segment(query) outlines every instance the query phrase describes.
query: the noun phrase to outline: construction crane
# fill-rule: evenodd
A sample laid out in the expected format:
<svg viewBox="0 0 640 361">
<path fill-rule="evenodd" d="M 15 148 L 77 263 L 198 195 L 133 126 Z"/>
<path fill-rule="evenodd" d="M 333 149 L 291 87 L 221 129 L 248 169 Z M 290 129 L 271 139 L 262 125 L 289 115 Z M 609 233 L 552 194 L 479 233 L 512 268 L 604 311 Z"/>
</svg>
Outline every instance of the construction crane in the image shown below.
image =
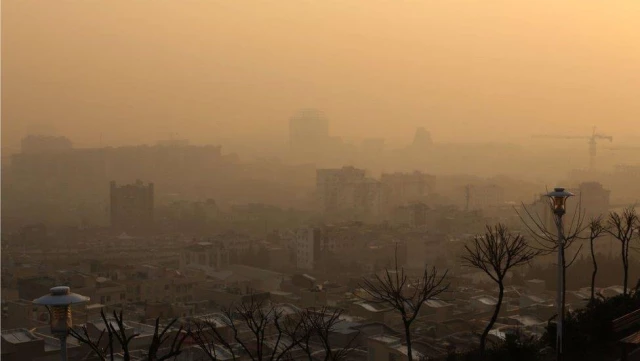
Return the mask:
<svg viewBox="0 0 640 361">
<path fill-rule="evenodd" d="M 590 171 L 594 171 L 595 169 L 597 142 L 599 140 L 608 140 L 612 142 L 614 137 L 595 132 L 597 127 L 593 127 L 592 135 L 588 136 L 572 136 L 552 135 L 548 134 L 540 135 L 534 135 L 534 138 L 543 138 L 566 139 L 587 139 L 589 146 L 589 152 L 590 162 L 589 167 Z"/>
</svg>

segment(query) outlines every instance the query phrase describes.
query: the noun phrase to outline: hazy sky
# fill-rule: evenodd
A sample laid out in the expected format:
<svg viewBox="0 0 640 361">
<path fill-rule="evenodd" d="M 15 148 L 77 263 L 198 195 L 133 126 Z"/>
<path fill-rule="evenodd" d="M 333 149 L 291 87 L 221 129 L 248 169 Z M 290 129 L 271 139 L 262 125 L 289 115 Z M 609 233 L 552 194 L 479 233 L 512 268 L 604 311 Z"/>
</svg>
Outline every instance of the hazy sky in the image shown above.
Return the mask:
<svg viewBox="0 0 640 361">
<path fill-rule="evenodd" d="M 615 136 L 640 135 L 640 0 L 467 0 L 380 1 L 374 0 L 219 0 L 2 0 L 2 141 L 6 144 L 17 140 L 33 127 L 47 125 L 81 143 L 97 143 L 101 132 L 105 142 L 144 142 L 167 137 L 172 131 L 201 142 L 221 136 L 287 135 L 287 118 L 302 106 L 324 109 L 331 121 L 331 132 L 336 135 L 410 137 L 417 125 L 430 128 L 436 141 L 476 141 L 523 137 L 557 128 L 563 133 L 589 134 L 592 124 Z"/>
</svg>

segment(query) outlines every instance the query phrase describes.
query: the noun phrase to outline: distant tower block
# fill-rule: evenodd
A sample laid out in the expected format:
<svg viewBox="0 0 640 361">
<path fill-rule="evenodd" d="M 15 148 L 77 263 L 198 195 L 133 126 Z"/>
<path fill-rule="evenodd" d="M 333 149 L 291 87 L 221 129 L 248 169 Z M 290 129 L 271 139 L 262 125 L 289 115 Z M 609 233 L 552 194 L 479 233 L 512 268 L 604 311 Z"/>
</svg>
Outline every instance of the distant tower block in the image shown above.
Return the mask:
<svg viewBox="0 0 640 361">
<path fill-rule="evenodd" d="M 121 186 L 117 186 L 115 180 L 110 183 L 110 212 L 111 226 L 118 231 L 133 231 L 145 229 L 149 229 L 153 224 L 154 208 L 154 183 L 144 184 L 139 179 L 136 183 Z"/>
<path fill-rule="evenodd" d="M 297 112 L 290 120 L 289 126 L 290 130 L 289 138 L 291 151 L 298 153 L 316 153 L 324 151 L 328 144 L 329 140 L 329 123 L 323 112 L 315 109 L 304 109 Z"/>
<path fill-rule="evenodd" d="M 430 148 L 433 144 L 430 132 L 429 132 L 423 127 L 419 127 L 416 131 L 413 141 L 412 146 L 413 148 L 422 149 Z"/>
</svg>

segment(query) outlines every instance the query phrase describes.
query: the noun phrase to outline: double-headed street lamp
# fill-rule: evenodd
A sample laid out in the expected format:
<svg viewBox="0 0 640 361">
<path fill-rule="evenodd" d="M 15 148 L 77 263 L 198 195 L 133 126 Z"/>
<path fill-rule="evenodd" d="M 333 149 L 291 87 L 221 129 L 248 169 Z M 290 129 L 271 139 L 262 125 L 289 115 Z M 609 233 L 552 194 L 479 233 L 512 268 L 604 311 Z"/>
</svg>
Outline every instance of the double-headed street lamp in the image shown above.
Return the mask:
<svg viewBox="0 0 640 361">
<path fill-rule="evenodd" d="M 547 194 L 551 201 L 552 208 L 555 216 L 555 222 L 557 227 L 558 241 L 558 253 L 557 308 L 558 316 L 556 332 L 556 347 L 557 359 L 558 361 L 562 360 L 563 348 L 563 334 L 564 312 L 564 299 L 563 295 L 564 285 L 564 251 L 565 243 L 562 219 L 563 216 L 566 212 L 566 200 L 575 194 L 568 192 L 563 188 L 554 188 L 554 191 Z"/>
<path fill-rule="evenodd" d="M 34 304 L 46 306 L 50 314 L 50 320 L 51 334 L 60 339 L 60 348 L 61 360 L 67 361 L 67 342 L 66 342 L 68 331 L 72 326 L 72 320 L 71 305 L 82 303 L 89 301 L 89 297 L 84 296 L 70 292 L 70 288 L 65 286 L 58 286 L 50 289 L 50 294 L 41 297 L 33 301 Z"/>
</svg>

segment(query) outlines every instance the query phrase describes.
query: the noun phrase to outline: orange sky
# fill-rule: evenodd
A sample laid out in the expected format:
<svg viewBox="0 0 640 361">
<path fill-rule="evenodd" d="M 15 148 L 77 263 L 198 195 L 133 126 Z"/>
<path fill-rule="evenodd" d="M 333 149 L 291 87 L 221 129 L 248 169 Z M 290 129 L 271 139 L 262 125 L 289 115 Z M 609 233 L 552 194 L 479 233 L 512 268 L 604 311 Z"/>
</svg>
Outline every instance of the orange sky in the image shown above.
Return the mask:
<svg viewBox="0 0 640 361">
<path fill-rule="evenodd" d="M 301 107 L 323 108 L 331 120 L 331 132 L 336 135 L 410 137 L 417 125 L 430 128 L 436 141 L 476 141 L 526 137 L 556 127 L 566 134 L 588 134 L 593 125 L 618 138 L 631 134 L 640 136 L 640 0 L 469 0 L 465 1 L 291 0 L 2 0 L 2 142 L 11 144 L 37 125 L 47 125 L 81 143 L 97 143 L 101 132 L 106 142 L 150 142 L 174 132 L 201 142 L 220 136 L 286 135 L 288 117 Z"/>
</svg>

